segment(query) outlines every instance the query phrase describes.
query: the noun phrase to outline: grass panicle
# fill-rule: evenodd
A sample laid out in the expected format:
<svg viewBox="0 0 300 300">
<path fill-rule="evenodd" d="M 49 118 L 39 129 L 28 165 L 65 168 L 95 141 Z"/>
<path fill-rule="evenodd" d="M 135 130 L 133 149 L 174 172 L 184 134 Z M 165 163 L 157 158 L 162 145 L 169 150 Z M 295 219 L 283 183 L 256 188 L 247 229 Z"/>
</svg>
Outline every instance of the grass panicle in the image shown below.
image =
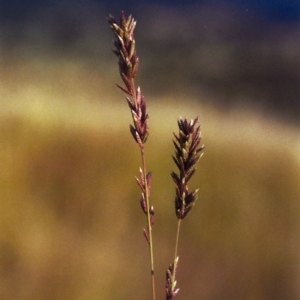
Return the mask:
<svg viewBox="0 0 300 300">
<path fill-rule="evenodd" d="M 131 15 L 127 18 L 122 10 L 119 24 L 111 14 L 107 19 L 115 36 L 113 52 L 117 55 L 120 75 L 123 81 L 124 85 L 117 85 L 126 95 L 126 99 L 131 112 L 133 123 L 130 127 L 130 131 L 141 152 L 142 167 L 140 168 L 139 175 L 136 179 L 138 185 L 141 191 L 140 204 L 142 210 L 147 217 L 147 229 L 143 228 L 143 234 L 149 246 L 152 290 L 152 300 L 156 299 L 154 269 L 154 261 L 152 231 L 154 223 L 154 208 L 150 203 L 149 199 L 151 190 L 151 184 L 152 176 L 151 172 L 147 172 L 145 156 L 145 144 L 149 135 L 149 128 L 148 124 L 149 116 L 145 99 L 141 92 L 140 87 L 136 88 L 134 80 L 138 73 L 139 59 L 136 52 L 135 45 L 134 30 L 136 26 L 136 22 Z M 179 133 L 174 135 L 175 139 L 173 143 L 175 147 L 175 155 L 172 157 L 179 171 L 178 175 L 175 171 L 171 173 L 176 188 L 175 205 L 175 212 L 178 220 L 174 260 L 170 265 L 166 273 L 166 300 L 171 300 L 176 296 L 179 290 L 176 286 L 176 273 L 179 258 L 177 253 L 181 220 L 185 218 L 194 205 L 198 195 L 198 188 L 190 193 L 188 189 L 188 183 L 195 172 L 197 163 L 201 157 L 204 146 L 200 146 L 201 140 L 201 133 L 197 118 L 190 120 L 180 118 L 178 121 Z"/>
<path fill-rule="evenodd" d="M 149 117 L 147 110 L 146 102 L 143 95 L 142 95 L 140 87 L 136 88 L 134 79 L 137 75 L 139 62 L 136 51 L 135 46 L 134 31 L 136 23 L 131 15 L 127 18 L 122 10 L 120 18 L 120 23 L 118 24 L 113 16 L 109 15 L 107 19 L 115 36 L 114 43 L 115 48 L 113 51 L 119 59 L 119 72 L 125 86 L 117 85 L 121 90 L 127 94 L 126 99 L 132 115 L 133 125 L 130 125 L 130 131 L 134 139 L 139 146 L 141 153 L 142 166 L 140 169 L 140 176 L 136 180 L 141 190 L 140 202 L 142 210 L 147 215 L 147 229 L 143 228 L 143 234 L 149 246 L 151 275 L 152 295 L 152 299 L 155 300 L 155 287 L 154 262 L 152 232 L 152 228 L 154 224 L 154 207 L 150 203 L 149 199 L 151 188 L 151 181 L 152 177 L 151 172 L 147 172 L 145 156 L 145 146 L 149 133 L 148 121 Z"/>
<path fill-rule="evenodd" d="M 204 145 L 200 145 L 202 137 L 201 135 L 200 124 L 198 127 L 198 117 L 189 121 L 181 118 L 177 121 L 179 130 L 178 134 L 173 133 L 175 138 L 173 142 L 175 149 L 175 155 L 172 157 L 179 171 L 179 175 L 172 170 L 171 175 L 175 184 L 175 211 L 177 218 L 177 228 L 175 248 L 174 261 L 167 270 L 166 275 L 166 300 L 172 300 L 180 290 L 176 287 L 176 271 L 178 267 L 178 249 L 179 237 L 181 222 L 187 215 L 195 204 L 195 202 L 198 196 L 198 189 L 197 189 L 189 193 L 188 182 L 195 173 L 197 164 L 203 153 Z"/>
</svg>

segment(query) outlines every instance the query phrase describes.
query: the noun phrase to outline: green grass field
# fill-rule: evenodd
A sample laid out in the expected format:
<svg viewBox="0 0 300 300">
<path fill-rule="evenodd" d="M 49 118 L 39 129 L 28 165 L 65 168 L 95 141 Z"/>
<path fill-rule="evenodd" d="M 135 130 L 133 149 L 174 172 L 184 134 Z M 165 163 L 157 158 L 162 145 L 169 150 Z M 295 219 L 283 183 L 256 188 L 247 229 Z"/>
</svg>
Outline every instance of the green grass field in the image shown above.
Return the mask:
<svg viewBox="0 0 300 300">
<path fill-rule="evenodd" d="M 0 201 L 2 210 L 0 216 L 0 298 L 4 300 L 42 300 L 150 299 L 150 285 L 148 249 L 142 235 L 145 218 L 139 207 L 139 190 L 134 180 L 140 165 L 139 150 L 129 133 L 130 114 L 122 93 L 113 84 L 118 81 L 116 69 L 104 71 L 84 62 L 76 61 L 35 59 L 27 60 L 2 61 L 0 89 L 1 104 L 0 121 Z M 204 300 L 247 300 L 300 299 L 299 277 L 300 273 L 300 148 L 299 129 L 282 124 L 276 120 L 264 118 L 263 114 L 250 109 L 236 109 L 226 113 L 180 94 L 159 96 L 152 102 L 151 95 L 145 95 L 150 113 L 150 134 L 146 150 L 148 170 L 154 172 L 151 200 L 156 212 L 154 231 L 154 247 L 158 294 L 160 300 L 164 297 L 165 271 L 173 257 L 176 221 L 173 205 L 174 187 L 170 174 L 175 169 L 171 157 L 173 153 L 172 132 L 177 130 L 176 120 L 179 116 L 193 118 L 199 115 L 206 149 L 190 188 L 200 187 L 199 198 L 191 214 L 183 221 L 179 249 L 178 285 L 181 289 L 177 299 Z"/>
</svg>

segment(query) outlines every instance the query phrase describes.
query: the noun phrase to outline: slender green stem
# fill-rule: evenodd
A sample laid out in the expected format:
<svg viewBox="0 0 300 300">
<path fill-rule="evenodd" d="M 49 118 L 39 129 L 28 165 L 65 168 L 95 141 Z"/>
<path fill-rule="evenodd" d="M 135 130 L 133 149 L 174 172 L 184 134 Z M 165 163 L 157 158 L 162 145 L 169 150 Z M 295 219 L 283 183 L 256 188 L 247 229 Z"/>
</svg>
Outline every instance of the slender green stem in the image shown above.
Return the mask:
<svg viewBox="0 0 300 300">
<path fill-rule="evenodd" d="M 132 96 L 134 101 L 135 107 L 137 107 L 137 103 L 136 94 L 135 82 L 134 79 L 131 79 L 131 84 L 133 91 L 133 95 Z"/>
<path fill-rule="evenodd" d="M 173 266 L 172 283 L 172 292 L 175 288 L 175 284 L 176 278 L 175 279 L 176 269 L 176 262 L 178 254 L 179 235 L 180 232 L 181 220 L 182 219 L 178 218 L 177 227 L 176 241 L 175 246 L 174 261 Z"/>
<path fill-rule="evenodd" d="M 149 238 L 149 242 L 150 262 L 151 274 L 152 294 L 152 300 L 156 300 L 155 285 L 154 264 L 153 245 L 152 230 L 150 208 L 148 188 L 147 180 L 146 175 L 147 177 L 146 165 L 145 158 L 144 147 L 141 148 L 142 166 L 144 176 L 145 188 L 145 195 L 147 207 L 147 222 Z"/>
<path fill-rule="evenodd" d="M 150 209 L 149 192 L 147 180 L 147 173 L 146 162 L 145 157 L 144 144 L 140 147 L 141 151 L 142 167 L 145 186 L 145 196 L 147 208 L 147 225 L 149 237 L 149 242 L 150 262 L 151 276 L 152 296 L 152 300 L 156 299 L 155 281 L 154 270 L 154 263 L 153 244 L 152 231 L 151 218 Z M 131 83 L 133 90 L 133 94 L 132 96 L 136 107 L 137 103 L 136 94 L 135 83 L 133 79 L 132 78 Z M 134 118 L 132 122 L 135 122 Z"/>
</svg>

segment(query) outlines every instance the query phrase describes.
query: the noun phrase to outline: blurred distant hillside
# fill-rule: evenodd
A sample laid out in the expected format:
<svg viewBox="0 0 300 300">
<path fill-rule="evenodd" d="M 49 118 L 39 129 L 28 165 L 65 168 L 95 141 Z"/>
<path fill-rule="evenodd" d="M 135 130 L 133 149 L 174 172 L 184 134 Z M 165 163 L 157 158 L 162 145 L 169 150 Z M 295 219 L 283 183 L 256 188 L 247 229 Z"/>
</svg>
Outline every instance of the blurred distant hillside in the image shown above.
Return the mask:
<svg viewBox="0 0 300 300">
<path fill-rule="evenodd" d="M 133 13 L 138 22 L 136 33 L 138 54 L 141 58 L 141 67 L 140 78 L 145 94 L 191 95 L 208 104 L 219 105 L 221 110 L 229 110 L 234 106 L 253 107 L 266 115 L 299 124 L 300 116 L 300 74 L 300 22 L 295 18 L 288 22 L 280 20 L 264 19 L 258 12 L 244 6 L 227 3 L 169 6 L 155 4 L 129 5 L 128 9 L 115 4 L 107 5 L 94 2 L 65 1 L 51 5 L 45 1 L 35 10 L 26 9 L 26 14 L 21 14 L 22 6 L 15 6 L 17 17 L 13 18 L 13 9 L 7 19 L 3 11 L 0 22 L 1 60 L 4 64 L 21 57 L 48 58 L 64 57 L 69 60 L 83 60 L 99 67 L 105 75 L 115 69 L 116 58 L 110 52 L 112 35 L 104 18 L 110 13 L 117 17 L 122 8 L 127 13 Z"/>
</svg>

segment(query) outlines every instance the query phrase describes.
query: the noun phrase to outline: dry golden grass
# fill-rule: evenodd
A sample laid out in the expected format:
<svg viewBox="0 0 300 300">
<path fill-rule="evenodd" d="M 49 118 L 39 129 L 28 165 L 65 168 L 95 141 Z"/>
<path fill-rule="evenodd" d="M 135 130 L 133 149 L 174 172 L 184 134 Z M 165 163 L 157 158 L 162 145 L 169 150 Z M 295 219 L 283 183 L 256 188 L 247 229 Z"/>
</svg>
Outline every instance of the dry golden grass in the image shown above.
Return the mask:
<svg viewBox="0 0 300 300">
<path fill-rule="evenodd" d="M 106 75 L 84 62 L 31 60 L 2 63 L 0 90 L 1 103 L 0 124 L 0 191 L 2 212 L 0 216 L 0 298 L 12 300 L 43 299 L 148 299 L 150 290 L 147 246 L 142 236 L 144 220 L 139 207 L 139 191 L 134 180 L 139 168 L 139 152 L 129 133 L 130 115 L 122 94 L 113 88 L 114 80 L 107 69 Z M 200 197 L 190 216 L 183 223 L 179 253 L 180 259 L 178 280 L 181 291 L 178 299 L 229 299 L 233 300 L 300 299 L 298 280 L 300 273 L 299 204 L 300 188 L 299 129 L 286 126 L 250 110 L 238 110 L 223 114 L 209 107 L 203 107 L 193 99 L 188 100 L 182 97 L 156 99 L 155 103 L 146 95 L 150 112 L 150 136 L 147 145 L 148 169 L 153 172 L 152 202 L 155 206 L 154 246 L 159 299 L 163 297 L 165 270 L 172 259 L 175 234 L 176 219 L 173 206 L 174 188 L 169 172 L 174 168 L 172 160 L 172 132 L 176 130 L 176 119 L 180 116 L 192 118 L 199 114 L 206 150 L 190 188 L 200 187 Z"/>
</svg>

